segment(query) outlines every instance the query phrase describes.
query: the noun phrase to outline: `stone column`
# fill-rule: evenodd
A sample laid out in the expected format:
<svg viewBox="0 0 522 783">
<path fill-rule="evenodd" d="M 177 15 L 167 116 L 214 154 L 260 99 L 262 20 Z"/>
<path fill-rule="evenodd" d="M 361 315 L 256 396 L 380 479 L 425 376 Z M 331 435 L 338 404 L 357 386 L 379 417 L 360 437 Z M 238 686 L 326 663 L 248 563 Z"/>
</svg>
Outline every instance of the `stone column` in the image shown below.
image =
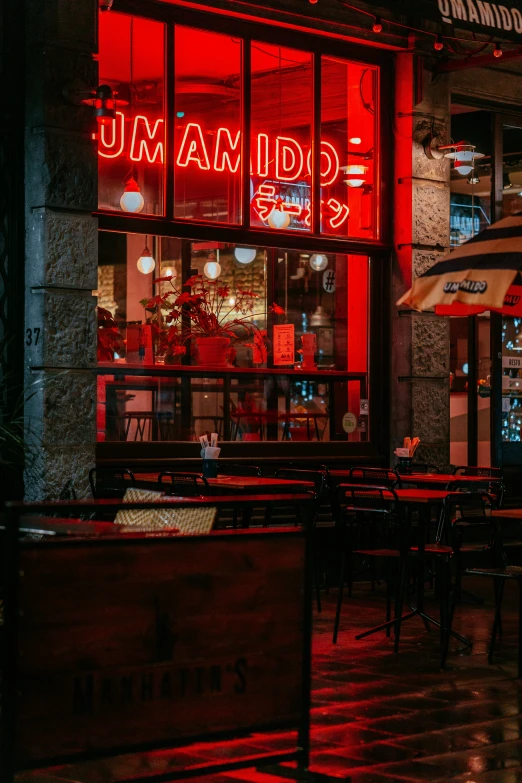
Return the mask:
<svg viewBox="0 0 522 783">
<path fill-rule="evenodd" d="M 432 160 L 425 154 L 424 142 L 430 133 L 448 139 L 450 118 L 450 90 L 448 77 L 440 76 L 434 81 L 430 70 L 420 68 L 416 57 L 410 53 L 397 54 L 396 82 L 394 246 L 392 305 L 392 378 L 391 421 L 392 451 L 408 435 L 420 437 L 422 443 L 416 455 L 417 461 L 448 465 L 450 436 L 449 405 L 449 319 L 398 309 L 394 303 L 411 284 L 413 278 L 421 274 L 438 261 L 448 249 L 450 216 L 449 163 L 446 159 Z"/>
<path fill-rule="evenodd" d="M 29 452 L 26 474 L 26 498 L 31 499 L 84 496 L 88 493 L 88 470 L 94 465 L 96 430 L 96 387 L 93 369 L 96 359 L 96 300 L 91 293 L 97 286 L 97 223 L 91 214 L 97 205 L 97 154 L 92 132 L 96 129 L 91 107 L 72 105 L 64 99 L 63 89 L 73 81 L 83 82 L 90 87 L 97 85 L 97 67 L 92 55 L 97 49 L 96 22 L 97 5 L 95 0 L 26 0 L 26 66 L 26 265 L 25 361 L 29 400 L 26 406 Z"/>
</svg>

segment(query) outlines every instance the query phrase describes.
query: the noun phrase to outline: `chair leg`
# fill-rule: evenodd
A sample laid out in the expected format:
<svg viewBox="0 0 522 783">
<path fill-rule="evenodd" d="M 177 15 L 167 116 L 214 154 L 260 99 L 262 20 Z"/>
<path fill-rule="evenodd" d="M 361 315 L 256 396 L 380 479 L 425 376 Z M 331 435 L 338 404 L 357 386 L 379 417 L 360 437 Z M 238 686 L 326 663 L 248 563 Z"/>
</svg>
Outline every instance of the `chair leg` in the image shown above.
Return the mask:
<svg viewBox="0 0 522 783">
<path fill-rule="evenodd" d="M 399 578 L 397 583 L 397 587 L 395 607 L 395 631 L 394 652 L 397 653 L 399 646 L 401 625 L 403 604 L 407 581 L 406 576 L 407 569 L 406 566 L 406 559 L 404 559 L 399 564 Z"/>
<path fill-rule="evenodd" d="M 451 563 L 448 558 L 443 565 L 443 579 L 444 607 L 443 611 L 441 603 L 441 669 L 445 668 L 451 634 L 455 603 L 455 595 L 452 589 L 451 578 Z M 444 621 L 442 620 L 444 611 Z"/>
<path fill-rule="evenodd" d="M 501 608 L 505 584 L 505 580 L 501 579 L 497 589 L 497 596 L 493 626 L 490 647 L 488 655 L 488 663 L 492 665 L 496 640 L 500 623 L 501 613 Z"/>
<path fill-rule="evenodd" d="M 333 639 L 333 644 L 337 643 L 338 632 L 339 628 L 344 586 L 344 577 L 346 557 L 345 551 L 343 549 L 340 566 L 338 596 L 334 626 Z"/>
<path fill-rule="evenodd" d="M 320 592 L 319 577 L 317 566 L 314 557 L 313 569 L 316 594 L 317 609 L 318 613 L 321 613 L 322 609 Z"/>
<path fill-rule="evenodd" d="M 391 607 L 393 590 L 392 589 L 392 577 L 390 565 L 389 560 L 385 564 L 386 580 L 386 622 L 388 623 L 391 619 Z M 389 638 L 391 634 L 391 625 L 387 625 L 386 630 L 386 636 Z"/>
<path fill-rule="evenodd" d="M 519 607 L 518 630 L 518 658 L 517 677 L 520 678 L 522 677 L 522 580 L 518 579 L 519 597 Z"/>
</svg>

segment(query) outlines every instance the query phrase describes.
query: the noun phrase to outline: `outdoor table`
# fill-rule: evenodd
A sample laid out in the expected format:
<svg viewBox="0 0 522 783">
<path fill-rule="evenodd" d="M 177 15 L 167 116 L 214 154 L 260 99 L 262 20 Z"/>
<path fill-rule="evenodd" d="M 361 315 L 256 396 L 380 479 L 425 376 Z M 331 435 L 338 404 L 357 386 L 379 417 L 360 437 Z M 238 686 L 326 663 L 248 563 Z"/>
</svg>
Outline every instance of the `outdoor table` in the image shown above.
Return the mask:
<svg viewBox="0 0 522 783">
<path fill-rule="evenodd" d="M 492 510 L 491 515 L 493 517 L 497 517 L 500 519 L 512 519 L 515 523 L 522 519 L 522 508 L 504 508 L 499 511 Z"/>
<path fill-rule="evenodd" d="M 213 488 L 217 489 L 220 495 L 228 490 L 255 493 L 299 492 L 305 490 L 314 490 L 314 482 L 271 477 L 219 475 L 215 478 L 207 478 L 209 485 Z M 152 473 L 134 473 L 137 487 L 150 489 L 158 486 L 158 478 L 160 471 Z M 168 488 L 168 483 L 164 483 L 165 488 Z"/>
</svg>

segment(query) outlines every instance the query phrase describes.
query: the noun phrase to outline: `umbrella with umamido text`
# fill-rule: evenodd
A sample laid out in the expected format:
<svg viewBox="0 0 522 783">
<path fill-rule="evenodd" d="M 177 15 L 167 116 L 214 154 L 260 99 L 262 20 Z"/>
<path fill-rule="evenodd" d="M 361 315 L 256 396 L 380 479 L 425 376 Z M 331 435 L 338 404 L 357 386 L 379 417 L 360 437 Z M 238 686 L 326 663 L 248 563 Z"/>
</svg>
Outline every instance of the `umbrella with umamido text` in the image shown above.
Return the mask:
<svg viewBox="0 0 522 783">
<path fill-rule="evenodd" d="M 522 212 L 502 219 L 454 250 L 413 282 L 412 287 L 398 300 L 397 305 L 404 304 L 417 311 L 434 310 L 437 315 L 461 316 L 475 315 L 490 310 L 510 316 L 522 317 Z"/>
</svg>

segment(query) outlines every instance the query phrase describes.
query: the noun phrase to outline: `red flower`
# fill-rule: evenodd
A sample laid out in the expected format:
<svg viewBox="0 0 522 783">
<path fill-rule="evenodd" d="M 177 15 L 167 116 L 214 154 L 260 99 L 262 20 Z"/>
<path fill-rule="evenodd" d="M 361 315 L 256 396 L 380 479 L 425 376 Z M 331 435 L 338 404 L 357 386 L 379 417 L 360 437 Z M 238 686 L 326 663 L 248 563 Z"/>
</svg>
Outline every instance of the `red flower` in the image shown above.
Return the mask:
<svg viewBox="0 0 522 783">
<path fill-rule="evenodd" d="M 188 292 L 184 292 L 177 297 L 174 302 L 175 306 L 181 306 L 184 304 L 190 303 L 192 299 L 192 297 Z"/>
<path fill-rule="evenodd" d="M 194 286 L 200 282 L 203 278 L 203 276 L 198 274 L 189 278 L 184 284 L 185 287 L 190 286 L 190 287 Z"/>
<path fill-rule="evenodd" d="M 272 303 L 274 304 L 269 308 L 271 312 L 272 312 L 277 315 L 284 315 L 285 313 L 284 309 L 276 303 Z"/>
<path fill-rule="evenodd" d="M 168 276 L 160 277 L 153 280 L 154 285 L 155 284 L 166 281 L 167 282 L 169 282 L 173 279 L 174 275 L 170 275 Z"/>
</svg>

